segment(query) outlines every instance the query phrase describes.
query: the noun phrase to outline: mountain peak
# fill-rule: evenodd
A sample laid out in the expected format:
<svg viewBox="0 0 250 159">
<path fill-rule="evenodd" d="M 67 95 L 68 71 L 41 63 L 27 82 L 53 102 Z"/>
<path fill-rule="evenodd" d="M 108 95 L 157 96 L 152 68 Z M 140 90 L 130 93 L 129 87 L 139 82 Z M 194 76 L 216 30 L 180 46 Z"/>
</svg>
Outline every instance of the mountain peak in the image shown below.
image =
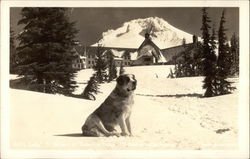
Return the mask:
<svg viewBox="0 0 250 159">
<path fill-rule="evenodd" d="M 98 42 L 92 45 L 96 47 L 99 43 L 103 46 L 109 47 L 132 48 L 138 48 L 144 40 L 145 38 L 145 34 L 148 33 L 153 42 L 160 48 L 162 49 L 176 46 L 182 44 L 183 38 L 185 38 L 187 43 L 192 42 L 192 35 L 185 32 L 181 30 L 176 28 L 163 19 L 158 17 L 147 17 L 149 18 L 139 19 L 135 19 L 128 22 L 126 22 L 120 27 L 114 30 L 109 30 L 103 33 L 102 35 L 102 39 Z"/>
</svg>

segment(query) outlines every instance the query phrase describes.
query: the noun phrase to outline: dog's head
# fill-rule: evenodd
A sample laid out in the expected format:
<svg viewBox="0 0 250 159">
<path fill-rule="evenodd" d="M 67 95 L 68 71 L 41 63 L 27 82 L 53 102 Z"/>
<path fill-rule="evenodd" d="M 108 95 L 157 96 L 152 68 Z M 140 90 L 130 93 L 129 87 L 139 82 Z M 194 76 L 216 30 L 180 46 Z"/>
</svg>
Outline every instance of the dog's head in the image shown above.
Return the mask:
<svg viewBox="0 0 250 159">
<path fill-rule="evenodd" d="M 124 90 L 128 92 L 134 91 L 136 89 L 137 81 L 135 78 L 136 77 L 132 74 L 123 74 L 119 76 L 116 81 L 117 81 L 117 85 Z"/>
</svg>

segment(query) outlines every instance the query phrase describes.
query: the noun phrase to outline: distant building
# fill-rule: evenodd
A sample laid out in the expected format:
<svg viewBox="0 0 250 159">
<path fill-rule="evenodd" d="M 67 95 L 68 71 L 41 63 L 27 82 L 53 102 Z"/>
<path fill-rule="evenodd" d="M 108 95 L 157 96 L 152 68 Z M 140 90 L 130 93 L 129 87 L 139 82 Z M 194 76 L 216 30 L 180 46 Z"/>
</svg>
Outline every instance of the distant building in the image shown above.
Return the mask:
<svg viewBox="0 0 250 159">
<path fill-rule="evenodd" d="M 173 57 L 175 57 L 182 53 L 184 49 L 183 45 L 181 45 L 169 48 L 161 49 L 151 40 L 150 36 L 147 32 L 145 35 L 145 39 L 142 43 L 139 48 L 133 48 L 103 47 L 99 47 L 99 51 L 103 53 L 105 57 L 105 54 L 112 54 L 114 58 L 116 66 L 120 66 L 122 62 L 123 66 L 147 65 L 168 64 L 173 64 Z M 75 60 L 79 60 L 78 61 L 74 61 L 73 65 L 77 66 L 76 68 L 78 69 L 91 68 L 95 65 L 96 58 L 96 54 L 98 50 L 98 46 L 86 46 L 84 47 L 80 47 L 82 48 L 77 47 L 76 50 L 79 55 L 79 57 Z M 197 42 L 197 37 L 193 35 L 193 43 L 187 44 L 185 45 L 191 45 Z"/>
<path fill-rule="evenodd" d="M 73 49 L 75 57 L 75 58 L 72 62 L 72 68 L 77 70 L 86 69 L 86 56 L 83 54 L 82 53 L 81 47 L 78 46 Z"/>
<path fill-rule="evenodd" d="M 160 49 L 150 38 L 149 32 L 145 34 L 145 39 L 138 49 L 137 51 L 138 53 L 137 58 L 133 63 L 133 64 L 138 65 L 151 65 L 157 63 L 162 63 L 166 62 L 166 61 L 162 54 Z"/>
<path fill-rule="evenodd" d="M 136 49 L 124 48 L 120 48 L 104 47 L 100 47 L 99 49 L 100 49 L 99 51 L 103 53 L 105 57 L 105 54 L 107 54 L 111 53 L 113 55 L 115 62 L 116 66 L 120 66 L 121 64 L 121 63 L 125 66 L 131 66 L 133 60 L 134 59 L 130 58 L 134 56 L 130 56 L 135 52 L 136 52 Z M 86 55 L 86 68 L 91 68 L 94 66 L 96 58 L 96 54 L 98 50 L 98 49 L 98 47 L 94 46 L 88 46 L 90 47 L 85 47 L 85 53 L 81 53 Z"/>
</svg>

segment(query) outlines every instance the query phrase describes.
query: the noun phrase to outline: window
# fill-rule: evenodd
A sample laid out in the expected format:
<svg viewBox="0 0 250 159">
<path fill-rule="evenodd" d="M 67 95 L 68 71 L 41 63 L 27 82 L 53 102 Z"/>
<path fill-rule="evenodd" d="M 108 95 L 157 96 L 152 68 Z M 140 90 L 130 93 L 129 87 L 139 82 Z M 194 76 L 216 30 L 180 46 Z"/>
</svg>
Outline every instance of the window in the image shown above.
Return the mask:
<svg viewBox="0 0 250 159">
<path fill-rule="evenodd" d="M 88 58 L 90 58 L 90 55 L 88 55 Z"/>
<path fill-rule="evenodd" d="M 91 64 L 91 61 L 88 61 L 89 64 Z"/>
<path fill-rule="evenodd" d="M 151 60 L 151 58 L 144 58 L 145 63 L 146 62 L 150 62 Z"/>
<path fill-rule="evenodd" d="M 92 58 L 95 58 L 95 55 L 92 55 Z"/>
</svg>

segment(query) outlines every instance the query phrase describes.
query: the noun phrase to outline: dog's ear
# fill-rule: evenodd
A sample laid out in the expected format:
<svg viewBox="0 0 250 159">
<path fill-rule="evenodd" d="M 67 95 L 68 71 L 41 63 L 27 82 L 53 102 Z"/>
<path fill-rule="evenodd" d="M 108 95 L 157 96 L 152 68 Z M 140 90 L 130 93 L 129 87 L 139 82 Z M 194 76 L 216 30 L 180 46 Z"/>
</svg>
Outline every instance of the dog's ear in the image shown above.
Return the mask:
<svg viewBox="0 0 250 159">
<path fill-rule="evenodd" d="M 135 75 L 133 73 L 132 75 L 133 79 L 135 79 Z"/>
<path fill-rule="evenodd" d="M 120 75 L 116 80 L 119 85 L 123 85 L 124 83 L 124 79 L 122 75 Z"/>
<path fill-rule="evenodd" d="M 125 75 L 120 75 L 116 80 L 119 85 L 123 85 L 129 82 L 130 79 L 128 79 L 130 78 Z"/>
</svg>

